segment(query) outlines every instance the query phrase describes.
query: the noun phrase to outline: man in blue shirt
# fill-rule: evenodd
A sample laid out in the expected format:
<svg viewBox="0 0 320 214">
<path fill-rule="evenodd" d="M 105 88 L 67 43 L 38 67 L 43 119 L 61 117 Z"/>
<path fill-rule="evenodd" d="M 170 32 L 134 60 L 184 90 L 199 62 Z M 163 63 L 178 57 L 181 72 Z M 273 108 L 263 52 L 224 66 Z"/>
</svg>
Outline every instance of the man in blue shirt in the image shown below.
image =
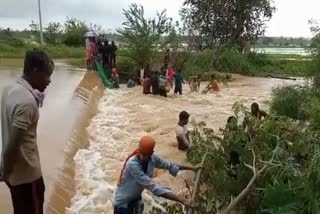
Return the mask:
<svg viewBox="0 0 320 214">
<path fill-rule="evenodd" d="M 192 206 L 192 201 L 177 195 L 170 190 L 157 185 L 151 178 L 154 172 L 155 168 L 168 170 L 171 175 L 176 176 L 180 170 L 190 170 L 197 171 L 201 166 L 192 167 L 188 166 L 177 165 L 161 159 L 161 158 L 154 154 L 155 140 L 149 136 L 145 136 L 140 139 L 139 148 L 130 155 L 125 162 L 120 177 L 114 200 L 114 214 L 140 214 L 143 210 L 143 205 L 141 201 L 141 196 L 144 189 L 151 191 L 154 195 L 181 203 L 186 206 Z"/>
</svg>

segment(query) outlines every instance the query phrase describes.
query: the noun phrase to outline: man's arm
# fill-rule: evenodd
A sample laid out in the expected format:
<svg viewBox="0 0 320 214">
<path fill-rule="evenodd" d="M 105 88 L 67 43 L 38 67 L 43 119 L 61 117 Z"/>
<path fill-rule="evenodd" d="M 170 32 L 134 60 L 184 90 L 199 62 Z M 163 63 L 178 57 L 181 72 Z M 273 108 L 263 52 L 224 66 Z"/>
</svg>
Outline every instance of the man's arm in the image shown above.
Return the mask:
<svg viewBox="0 0 320 214">
<path fill-rule="evenodd" d="M 137 183 L 141 185 L 146 189 L 150 191 L 155 195 L 158 196 L 162 196 L 163 194 L 171 192 L 171 191 L 160 186 L 155 183 L 147 174 L 143 172 L 139 163 L 133 162 L 128 162 L 127 167 L 128 172 L 132 175 Z"/>
<path fill-rule="evenodd" d="M 176 176 L 178 173 L 180 169 L 179 168 L 177 165 L 170 162 L 166 160 L 162 159 L 156 155 L 154 155 L 153 154 L 152 159 L 154 162 L 156 168 L 160 169 L 164 169 L 169 171 L 169 172 L 172 176 Z"/>
<path fill-rule="evenodd" d="M 187 170 L 196 171 L 201 167 L 199 166 L 189 166 L 176 164 L 179 168 L 181 170 Z"/>
<path fill-rule="evenodd" d="M 22 136 L 25 134 L 25 130 L 12 126 L 11 132 L 10 135 L 10 140 L 4 152 L 3 153 L 3 162 L 2 166 L 3 166 L 2 173 L 2 177 L 6 182 L 9 174 L 11 173 L 16 162 L 16 159 L 17 153 L 19 149 L 19 144 L 20 146 Z"/>
<path fill-rule="evenodd" d="M 266 119 L 270 116 L 264 111 L 260 110 L 260 115 Z"/>
<path fill-rule="evenodd" d="M 185 198 L 175 194 L 176 193 L 170 192 L 168 193 L 166 193 L 160 196 L 169 200 L 177 202 L 189 207 L 192 205 L 191 202 L 192 201 Z"/>
<path fill-rule="evenodd" d="M 191 206 L 191 204 L 190 200 L 188 200 L 182 197 L 177 195 L 170 190 L 168 189 L 163 188 L 153 182 L 151 178 L 144 173 L 138 163 L 129 163 L 128 166 L 128 172 L 135 178 L 136 182 L 143 186 L 145 188 L 150 191 L 155 195 L 161 197 L 174 201 L 181 203 L 187 206 Z"/>
<path fill-rule="evenodd" d="M 36 110 L 33 104 L 29 103 L 24 103 L 26 104 L 18 104 L 15 108 L 14 112 L 13 113 L 13 117 L 11 131 L 9 134 L 9 138 L 10 140 L 6 146 L 5 150 L 3 152 L 3 162 L 2 167 L 3 167 L 2 171 L 3 175 L 2 176 L 4 180 L 6 180 L 13 169 L 14 166 L 16 162 L 16 157 L 19 150 L 19 147 L 22 142 L 22 138 L 25 134 L 25 133 L 32 123 L 33 121 L 33 117 L 35 113 Z"/>
<path fill-rule="evenodd" d="M 185 146 L 189 148 L 190 147 L 190 143 L 184 134 L 180 135 L 177 136 L 177 141 L 180 142 L 182 142 Z"/>
<path fill-rule="evenodd" d="M 199 169 L 201 167 L 199 166 L 189 166 L 181 165 L 169 162 L 169 161 L 161 159 L 161 158 L 155 155 L 154 154 L 153 159 L 155 163 L 156 168 L 162 169 L 166 169 L 169 170 L 170 174 L 173 174 L 171 175 L 176 176 L 178 172 L 178 171 L 183 170 L 190 170 L 195 171 Z M 171 173 L 172 172 L 174 173 Z"/>
</svg>

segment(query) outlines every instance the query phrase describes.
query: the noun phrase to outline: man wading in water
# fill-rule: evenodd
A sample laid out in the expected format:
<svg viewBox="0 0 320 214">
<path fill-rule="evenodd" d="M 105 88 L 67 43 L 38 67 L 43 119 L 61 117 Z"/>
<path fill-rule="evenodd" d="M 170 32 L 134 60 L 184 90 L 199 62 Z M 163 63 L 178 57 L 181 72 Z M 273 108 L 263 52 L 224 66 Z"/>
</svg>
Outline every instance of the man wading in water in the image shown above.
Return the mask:
<svg viewBox="0 0 320 214">
<path fill-rule="evenodd" d="M 261 120 L 263 118 L 267 118 L 268 116 L 268 115 L 265 111 L 261 110 L 260 111 L 259 104 L 257 103 L 252 103 L 251 108 L 251 113 L 253 117 L 257 117 L 256 118 Z"/>
<path fill-rule="evenodd" d="M 185 111 L 182 111 L 179 115 L 179 120 L 178 124 L 176 128 L 176 137 L 178 144 L 178 149 L 184 151 L 188 150 L 191 145 L 188 128 L 187 127 L 188 122 L 189 124 L 189 119 L 190 115 Z"/>
<path fill-rule="evenodd" d="M 51 82 L 50 78 L 54 68 L 53 62 L 49 58 L 43 51 L 37 50 L 27 51 L 25 58 L 23 75 L 8 85 L 3 91 L 1 101 L 1 119 L 2 141 L 1 170 L 1 177 L 6 183 L 10 190 L 14 210 L 14 214 L 43 214 L 43 209 L 45 185 L 42 176 L 37 141 L 37 127 L 39 116 L 39 108 L 42 104 L 42 93 Z"/>
<path fill-rule="evenodd" d="M 186 206 L 192 206 L 192 201 L 175 194 L 170 190 L 162 187 L 154 183 L 151 178 L 154 172 L 155 168 L 164 169 L 168 170 L 171 175 L 176 176 L 180 170 L 190 170 L 197 171 L 201 166 L 192 167 L 188 166 L 177 165 L 161 159 L 161 158 L 154 154 L 155 140 L 149 136 L 145 136 L 140 139 L 139 148 L 132 153 L 126 160 L 120 175 L 120 177 L 114 200 L 114 214 L 141 214 L 143 211 L 143 205 L 141 196 L 144 189 L 151 191 L 154 195 L 158 196 L 181 203 Z"/>
</svg>

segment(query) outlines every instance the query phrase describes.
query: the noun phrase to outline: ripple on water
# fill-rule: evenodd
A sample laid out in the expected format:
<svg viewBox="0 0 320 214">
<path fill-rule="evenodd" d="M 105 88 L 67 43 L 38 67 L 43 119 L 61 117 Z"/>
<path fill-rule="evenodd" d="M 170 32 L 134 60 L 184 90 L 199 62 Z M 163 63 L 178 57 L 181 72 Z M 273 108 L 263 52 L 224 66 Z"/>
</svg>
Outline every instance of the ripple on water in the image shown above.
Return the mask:
<svg viewBox="0 0 320 214">
<path fill-rule="evenodd" d="M 66 212 L 70 214 L 80 213 L 112 213 L 112 206 L 111 202 L 115 188 L 117 179 L 124 160 L 128 154 L 137 144 L 139 137 L 146 133 L 153 135 L 157 141 L 156 153 L 169 160 L 182 163 L 186 162 L 185 153 L 178 151 L 176 147 L 175 130 L 179 112 L 185 110 L 191 113 L 191 119 L 206 121 L 209 126 L 215 129 L 223 127 L 228 116 L 232 111 L 232 105 L 237 101 L 243 101 L 248 107 L 252 101 L 259 102 L 264 109 L 267 105 L 266 101 L 270 96 L 271 88 L 288 81 L 257 78 L 241 78 L 229 84 L 231 86 L 222 88 L 221 92 L 217 94 L 190 93 L 184 90 L 185 95 L 181 97 L 170 94 L 168 99 L 159 97 L 142 95 L 142 90 L 138 87 L 133 89 L 107 90 L 99 105 L 99 112 L 92 120 L 88 129 L 90 142 L 90 146 L 86 149 L 79 150 L 74 158 L 75 164 L 76 193 L 72 200 L 71 206 Z M 192 178 L 192 173 L 179 175 L 178 178 L 173 178 L 161 171 L 157 173 L 156 181 L 163 185 L 167 186 L 177 192 L 185 190 L 182 176 L 186 178 Z M 148 205 L 156 205 L 150 195 L 144 194 L 144 199 Z"/>
</svg>

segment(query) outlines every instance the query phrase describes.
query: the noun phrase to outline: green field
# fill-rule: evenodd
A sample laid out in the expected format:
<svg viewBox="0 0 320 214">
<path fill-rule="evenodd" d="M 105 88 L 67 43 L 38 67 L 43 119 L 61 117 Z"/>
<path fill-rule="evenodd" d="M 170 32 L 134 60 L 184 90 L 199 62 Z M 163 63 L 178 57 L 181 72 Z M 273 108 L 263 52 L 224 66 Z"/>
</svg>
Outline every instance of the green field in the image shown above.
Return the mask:
<svg viewBox="0 0 320 214">
<path fill-rule="evenodd" d="M 286 76 L 302 76 L 309 72 L 308 71 L 310 62 L 307 57 L 295 54 L 251 54 L 247 56 L 245 55 L 229 51 L 225 51 L 218 55 L 219 60 L 213 68 L 209 69 L 209 72 L 217 71 L 231 73 L 238 73 L 246 75 L 263 76 L 270 74 L 280 74 Z M 0 65 L 9 66 L 22 66 L 23 62 L 23 58 L 26 50 L 34 48 L 39 48 L 39 46 L 21 43 L 15 40 L 8 42 L 0 40 Z M 86 64 L 84 56 L 85 52 L 84 47 L 71 47 L 64 45 L 59 45 L 55 46 L 47 45 L 40 48 L 49 53 L 47 54 L 55 60 L 62 59 L 69 64 L 76 67 L 85 68 Z M 212 61 L 210 57 L 214 56 L 213 52 L 208 51 L 204 52 L 201 52 L 189 54 L 185 61 L 184 65 L 180 66 L 183 68 L 186 77 L 192 75 L 196 75 L 204 72 L 208 72 L 208 67 L 212 66 Z M 133 72 L 134 68 L 131 62 L 119 54 L 118 57 L 118 67 L 122 72 L 127 73 Z M 161 55 L 158 61 L 162 61 Z"/>
</svg>

